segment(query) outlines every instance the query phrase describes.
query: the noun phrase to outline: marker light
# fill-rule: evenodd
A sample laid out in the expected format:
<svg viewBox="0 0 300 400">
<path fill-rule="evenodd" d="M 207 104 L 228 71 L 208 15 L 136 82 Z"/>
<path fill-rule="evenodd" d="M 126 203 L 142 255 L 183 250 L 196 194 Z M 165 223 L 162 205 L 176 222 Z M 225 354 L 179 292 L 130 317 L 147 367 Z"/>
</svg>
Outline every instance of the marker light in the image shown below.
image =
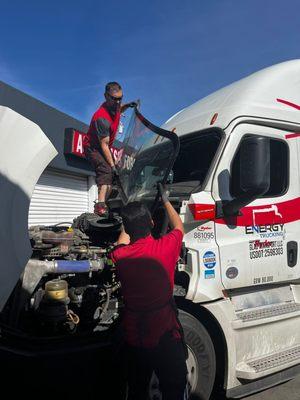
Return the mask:
<svg viewBox="0 0 300 400">
<path fill-rule="evenodd" d="M 213 125 L 216 121 L 218 117 L 218 113 L 215 113 L 212 118 L 210 122 L 210 125 Z"/>
<path fill-rule="evenodd" d="M 190 203 L 192 204 L 188 204 L 190 210 L 194 218 L 194 220 L 210 220 L 215 218 L 215 205 L 213 204 L 198 204 Z"/>
</svg>

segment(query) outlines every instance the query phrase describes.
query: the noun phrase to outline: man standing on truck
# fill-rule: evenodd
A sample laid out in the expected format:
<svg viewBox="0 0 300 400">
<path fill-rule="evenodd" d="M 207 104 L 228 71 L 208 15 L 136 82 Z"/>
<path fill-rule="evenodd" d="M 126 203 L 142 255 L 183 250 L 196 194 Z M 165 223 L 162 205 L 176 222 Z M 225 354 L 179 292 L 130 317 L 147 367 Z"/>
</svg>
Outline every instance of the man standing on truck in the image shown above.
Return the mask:
<svg viewBox="0 0 300 400">
<path fill-rule="evenodd" d="M 121 233 L 116 247 L 110 255 L 116 266 L 118 277 L 120 281 L 124 300 L 124 313 L 122 321 L 125 343 L 124 358 L 126 358 L 128 387 L 128 400 L 148 400 L 150 380 L 154 370 L 159 380 L 163 400 L 185 400 L 187 383 L 186 352 L 181 324 L 178 319 L 176 306 L 173 298 L 174 276 L 176 264 L 180 254 L 184 230 L 181 219 L 171 204 L 163 187 L 159 183 L 159 190 L 172 231 L 160 238 L 155 240 L 151 235 L 151 231 L 154 225 L 149 211 L 145 205 L 137 201 L 130 203 L 122 209 L 122 214 L 124 229 Z"/>
<path fill-rule="evenodd" d="M 85 155 L 92 165 L 96 174 L 96 183 L 98 187 L 98 201 L 95 203 L 94 212 L 101 216 L 107 216 L 107 209 L 106 202 L 111 192 L 113 180 L 117 175 L 117 170 L 111 150 L 111 147 L 116 137 L 120 120 L 121 113 L 125 111 L 128 107 L 135 107 L 138 103 L 132 102 L 127 104 L 121 105 L 123 94 L 121 86 L 116 82 L 109 82 L 105 87 L 105 91 L 104 96 L 106 101 L 102 104 L 94 114 L 91 120 L 88 132 L 84 144 Z"/>
</svg>

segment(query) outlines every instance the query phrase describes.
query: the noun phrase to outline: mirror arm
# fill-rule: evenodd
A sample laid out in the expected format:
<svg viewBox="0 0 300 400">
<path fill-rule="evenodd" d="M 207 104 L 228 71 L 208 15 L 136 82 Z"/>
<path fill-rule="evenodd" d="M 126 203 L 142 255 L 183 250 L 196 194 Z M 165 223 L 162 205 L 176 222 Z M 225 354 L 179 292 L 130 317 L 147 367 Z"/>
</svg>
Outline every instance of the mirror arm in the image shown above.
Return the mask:
<svg viewBox="0 0 300 400">
<path fill-rule="evenodd" d="M 241 216 L 242 214 L 243 213 L 239 210 L 257 198 L 262 194 L 261 191 L 250 191 L 236 198 L 231 200 L 221 201 L 217 202 L 216 214 L 216 218 L 220 218 L 230 216 Z"/>
<path fill-rule="evenodd" d="M 216 202 L 216 215 L 215 217 L 216 219 L 221 218 L 225 218 L 231 216 L 239 216 L 243 215 L 240 210 L 235 207 L 232 204 L 233 201 L 236 200 L 236 199 L 232 200 L 221 200 Z"/>
</svg>

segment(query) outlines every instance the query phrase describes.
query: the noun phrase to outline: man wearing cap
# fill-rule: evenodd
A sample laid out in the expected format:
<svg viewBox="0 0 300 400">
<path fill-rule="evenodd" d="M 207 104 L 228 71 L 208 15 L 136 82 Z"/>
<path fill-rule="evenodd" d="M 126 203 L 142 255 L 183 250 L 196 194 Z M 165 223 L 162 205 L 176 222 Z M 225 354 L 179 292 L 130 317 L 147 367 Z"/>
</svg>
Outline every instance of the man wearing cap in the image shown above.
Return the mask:
<svg viewBox="0 0 300 400">
<path fill-rule="evenodd" d="M 113 178 L 117 175 L 117 171 L 113 157 L 110 149 L 116 137 L 118 129 L 121 113 L 125 111 L 128 107 L 135 107 L 136 103 L 132 102 L 127 104 L 121 105 L 123 94 L 121 86 L 116 82 L 110 82 L 106 84 L 104 96 L 106 100 L 93 115 L 84 144 L 86 158 L 89 160 L 96 172 L 96 183 L 98 187 L 98 201 L 95 203 L 94 212 L 101 216 L 107 216 L 107 210 L 106 201 L 111 192 Z"/>
</svg>

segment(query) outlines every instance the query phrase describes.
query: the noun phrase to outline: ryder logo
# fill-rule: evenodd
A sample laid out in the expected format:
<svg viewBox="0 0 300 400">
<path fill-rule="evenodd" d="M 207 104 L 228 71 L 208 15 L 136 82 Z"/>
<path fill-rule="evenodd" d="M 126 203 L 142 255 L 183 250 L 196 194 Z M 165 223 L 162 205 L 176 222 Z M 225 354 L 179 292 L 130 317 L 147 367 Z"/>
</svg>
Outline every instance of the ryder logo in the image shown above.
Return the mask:
<svg viewBox="0 0 300 400">
<path fill-rule="evenodd" d="M 205 231 L 212 230 L 212 227 L 208 226 L 199 226 L 198 225 L 197 230 L 201 231 Z"/>
</svg>

